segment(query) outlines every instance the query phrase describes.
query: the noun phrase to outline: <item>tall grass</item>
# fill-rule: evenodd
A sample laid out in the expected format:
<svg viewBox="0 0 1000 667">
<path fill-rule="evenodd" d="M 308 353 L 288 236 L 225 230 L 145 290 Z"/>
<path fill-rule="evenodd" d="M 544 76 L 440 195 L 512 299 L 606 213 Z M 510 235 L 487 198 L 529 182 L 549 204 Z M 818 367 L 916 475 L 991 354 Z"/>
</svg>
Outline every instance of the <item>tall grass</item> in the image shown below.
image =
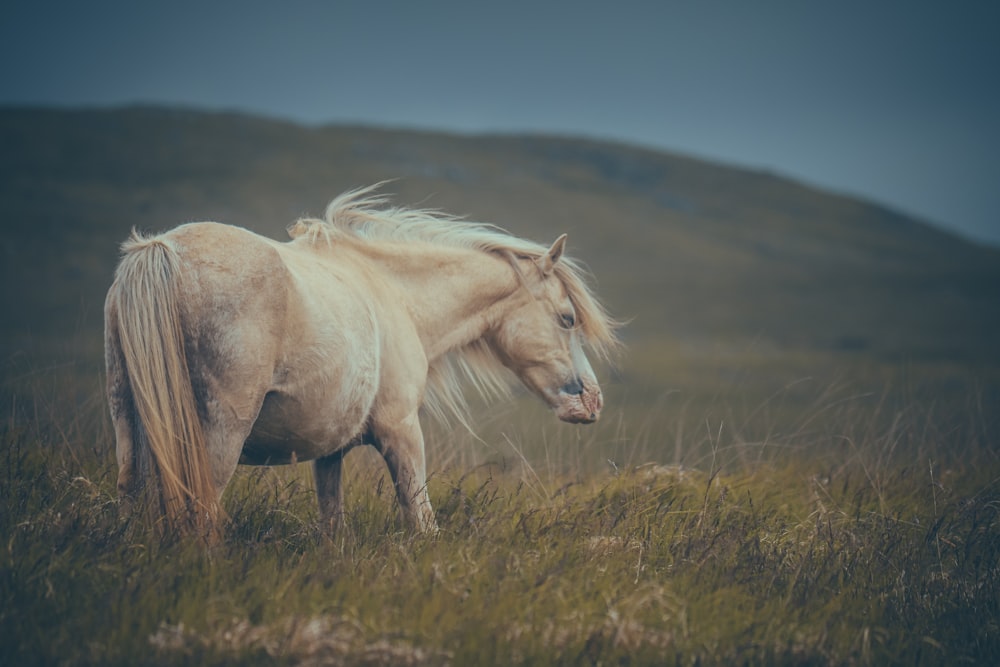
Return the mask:
<svg viewBox="0 0 1000 667">
<path fill-rule="evenodd" d="M 834 386 L 803 401 L 779 395 L 745 409 L 729 397 L 696 404 L 667 394 L 647 416 L 612 418 L 596 430 L 570 429 L 520 416 L 518 403 L 481 416 L 478 435 L 432 428 L 430 492 L 442 531 L 433 537 L 411 534 L 397 516 L 392 487 L 374 455 L 361 449 L 348 456 L 347 514 L 342 529 L 332 537 L 320 533 L 308 466 L 240 469 L 224 500 L 230 520 L 222 544 L 206 552 L 199 544 L 160 541 L 116 502 L 111 438 L 97 382 L 56 383 L 42 374 L 25 393 L 8 393 L 0 450 L 0 664 L 574 664 L 1000 664 L 1000 468 L 995 428 L 977 393 L 947 414 L 913 395 L 865 394 Z"/>
</svg>

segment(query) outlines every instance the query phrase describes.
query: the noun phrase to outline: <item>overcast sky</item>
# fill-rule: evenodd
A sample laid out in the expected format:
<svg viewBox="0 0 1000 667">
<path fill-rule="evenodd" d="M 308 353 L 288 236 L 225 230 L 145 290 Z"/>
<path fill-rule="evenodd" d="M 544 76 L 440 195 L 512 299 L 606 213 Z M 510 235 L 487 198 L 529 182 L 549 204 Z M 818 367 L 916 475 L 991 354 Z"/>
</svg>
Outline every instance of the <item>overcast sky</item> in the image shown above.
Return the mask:
<svg viewBox="0 0 1000 667">
<path fill-rule="evenodd" d="M 541 2 L 500 1 L 234 2 L 209 0 L 157 2 L 60 2 L 7 0 L 0 11 L 0 104 L 82 106 L 160 103 L 251 112 L 313 124 L 345 122 L 461 131 L 539 131 L 620 140 L 754 168 L 764 168 L 839 192 L 860 195 L 974 238 L 1000 245 L 1000 2 L 839 0 L 835 1 Z"/>
</svg>

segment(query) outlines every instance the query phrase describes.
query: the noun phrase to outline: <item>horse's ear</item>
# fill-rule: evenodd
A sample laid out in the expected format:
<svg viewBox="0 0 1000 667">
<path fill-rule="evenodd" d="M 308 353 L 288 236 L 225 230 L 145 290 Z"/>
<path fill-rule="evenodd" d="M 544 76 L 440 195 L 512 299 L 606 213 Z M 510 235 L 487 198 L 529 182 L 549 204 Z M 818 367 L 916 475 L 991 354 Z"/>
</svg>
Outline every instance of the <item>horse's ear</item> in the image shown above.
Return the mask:
<svg viewBox="0 0 1000 667">
<path fill-rule="evenodd" d="M 548 275 L 552 273 L 555 265 L 561 257 L 564 251 L 568 234 L 565 233 L 558 237 L 544 256 L 539 259 L 539 267 L 544 275 Z"/>
</svg>

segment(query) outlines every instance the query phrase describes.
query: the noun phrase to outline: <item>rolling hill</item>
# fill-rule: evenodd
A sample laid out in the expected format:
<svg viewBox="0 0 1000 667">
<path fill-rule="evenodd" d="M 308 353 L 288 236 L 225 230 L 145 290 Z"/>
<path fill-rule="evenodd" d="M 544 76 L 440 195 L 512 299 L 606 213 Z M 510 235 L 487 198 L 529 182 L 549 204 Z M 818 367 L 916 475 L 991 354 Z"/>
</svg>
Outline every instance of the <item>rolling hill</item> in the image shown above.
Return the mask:
<svg viewBox="0 0 1000 667">
<path fill-rule="evenodd" d="M 562 137 L 461 136 L 355 127 L 306 128 L 257 117 L 137 107 L 111 111 L 0 110 L 0 518 L 0 664 L 579 664 L 942 664 L 999 662 L 1000 359 L 995 340 L 1000 317 L 1000 250 L 980 247 L 877 206 L 819 191 L 778 177 L 620 145 Z M 603 420 L 588 429 L 559 424 L 539 406 L 521 410 L 525 397 L 475 413 L 477 434 L 428 426 L 428 484 L 441 532 L 416 536 L 397 519 L 392 480 L 371 447 L 348 455 L 343 525 L 332 535 L 323 532 L 308 466 L 242 467 L 227 488 L 225 537 L 207 551 L 200 540 L 166 540 L 131 503 L 116 502 L 116 457 L 101 386 L 103 298 L 129 227 L 156 230 L 199 218 L 235 223 L 278 238 L 299 215 L 320 213 L 335 193 L 390 177 L 399 203 L 441 208 L 546 241 L 568 230 L 571 252 L 588 262 L 609 309 L 629 322 L 623 333 L 629 349 L 614 373 L 599 368 L 608 395 Z"/>
<path fill-rule="evenodd" d="M 571 251 L 593 270 L 599 291 L 613 313 L 630 322 L 623 334 L 632 352 L 622 362 L 618 378 L 660 392 L 726 374 L 728 368 L 776 368 L 795 360 L 791 374 L 811 373 L 812 364 L 946 364 L 996 373 L 1000 359 L 995 333 L 1000 325 L 1000 250 L 976 245 L 877 205 L 818 190 L 773 174 L 743 170 L 637 147 L 576 138 L 544 136 L 467 136 L 362 127 L 310 127 L 236 114 L 139 107 L 114 110 L 66 110 L 10 108 L 0 110 L 0 252 L 2 263 L 0 359 L 8 368 L 44 367 L 69 360 L 88 372 L 101 366 L 101 308 L 117 257 L 117 246 L 131 228 L 162 230 L 186 221 L 210 219 L 240 225 L 279 239 L 298 216 L 321 213 L 327 201 L 345 189 L 387 179 L 398 203 L 429 207 L 497 224 L 514 233 L 545 242 L 568 230 Z"/>
</svg>

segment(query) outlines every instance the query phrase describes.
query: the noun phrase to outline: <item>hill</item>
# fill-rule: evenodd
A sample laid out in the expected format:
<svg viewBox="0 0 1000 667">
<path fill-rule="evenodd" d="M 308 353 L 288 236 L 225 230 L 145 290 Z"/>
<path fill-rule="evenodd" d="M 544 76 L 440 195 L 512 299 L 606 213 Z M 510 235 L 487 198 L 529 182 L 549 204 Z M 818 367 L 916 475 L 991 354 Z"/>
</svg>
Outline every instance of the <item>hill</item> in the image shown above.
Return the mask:
<svg viewBox="0 0 1000 667">
<path fill-rule="evenodd" d="M 971 244 L 877 206 L 826 193 L 780 178 L 621 145 L 561 137 L 459 136 L 353 127 L 307 128 L 260 118 L 164 109 L 81 111 L 0 109 L 0 401 L 5 411 L 0 433 L 0 664 L 436 664 L 915 664 L 996 663 L 1000 652 L 1000 457 L 1000 359 L 994 334 L 1000 321 L 1000 251 Z M 429 488 L 441 532 L 414 536 L 397 518 L 392 481 L 370 447 L 349 454 L 344 521 L 336 536 L 322 532 L 308 465 L 240 469 L 223 500 L 229 517 L 222 542 L 207 553 L 191 541 L 160 540 L 141 513 L 116 500 L 116 461 L 100 382 L 102 306 L 121 242 L 132 225 L 153 231 L 200 218 L 235 223 L 278 238 L 298 215 L 320 213 L 332 195 L 388 177 L 400 203 L 438 207 L 546 241 L 568 230 L 571 252 L 589 262 L 610 310 L 631 321 L 624 332 L 629 351 L 609 380 L 605 418 L 589 429 L 558 424 L 538 406 L 522 411 L 520 400 L 474 415 L 479 437 L 428 428 Z"/>
<path fill-rule="evenodd" d="M 328 199 L 349 188 L 390 178 L 397 203 L 430 207 L 497 224 L 514 233 L 544 241 L 568 230 L 571 253 L 587 261 L 612 312 L 630 322 L 624 334 L 631 350 L 619 369 L 620 382 L 657 394 L 768 365 L 768 376 L 791 364 L 787 374 L 776 374 L 777 387 L 821 365 L 942 364 L 995 371 L 1000 365 L 995 333 L 1000 325 L 1000 250 L 973 244 L 874 204 L 824 192 L 781 177 L 613 143 L 551 136 L 470 136 L 343 126 L 313 128 L 243 115 L 157 108 L 84 111 L 15 108 L 0 110 L 0 252 L 3 257 L 0 338 L 0 360 L 24 369 L 72 360 L 78 369 L 100 368 L 101 309 L 121 241 L 132 226 L 157 231 L 186 221 L 210 219 L 240 225 L 276 238 L 300 215 L 321 213 Z"/>
</svg>

